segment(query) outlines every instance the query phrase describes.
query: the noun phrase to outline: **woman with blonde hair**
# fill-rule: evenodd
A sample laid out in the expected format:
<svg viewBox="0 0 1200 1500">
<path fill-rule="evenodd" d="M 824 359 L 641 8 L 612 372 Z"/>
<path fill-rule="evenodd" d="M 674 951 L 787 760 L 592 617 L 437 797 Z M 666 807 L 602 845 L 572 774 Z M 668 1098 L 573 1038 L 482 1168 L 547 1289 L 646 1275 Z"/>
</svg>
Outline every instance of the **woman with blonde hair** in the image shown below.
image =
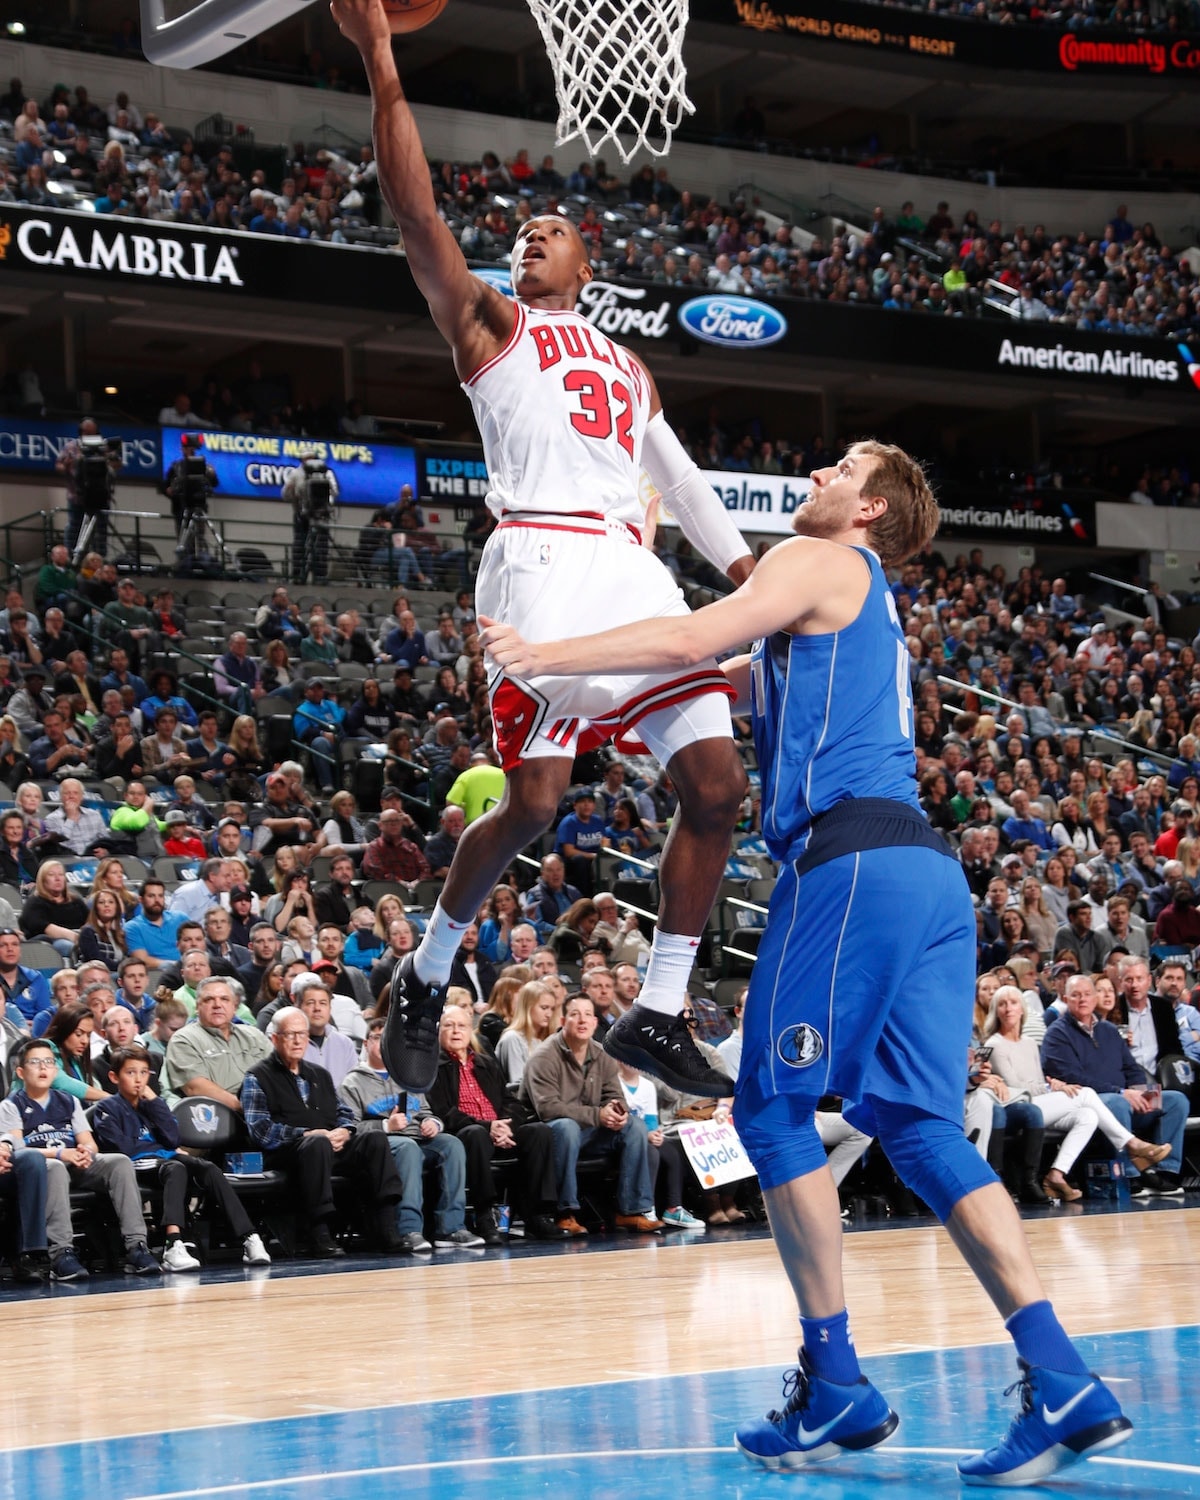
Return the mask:
<svg viewBox="0 0 1200 1500">
<path fill-rule="evenodd" d="M 376 900 L 374 911 L 375 915 L 373 927 L 374 933 L 383 943 L 387 943 L 390 923 L 397 918 L 404 918 L 407 914 L 403 901 L 397 895 L 386 893 Z"/>
<path fill-rule="evenodd" d="M 1084 852 L 1099 851 L 1105 836 L 1110 830 L 1109 812 L 1106 792 L 1097 790 L 1089 794 L 1086 801 L 1087 816 L 1086 825 L 1089 835 L 1089 850 Z"/>
<path fill-rule="evenodd" d="M 510 1088 L 520 1084 L 530 1052 L 552 1033 L 556 1002 L 552 989 L 541 981 L 533 980 L 521 986 L 514 997 L 511 1021 L 498 1040 L 496 1047 L 496 1057 L 505 1075 L 506 1083 Z"/>
<path fill-rule="evenodd" d="M 1141 1171 L 1151 1168 L 1170 1154 L 1170 1146 L 1139 1140 L 1119 1122 L 1093 1089 L 1045 1077 L 1035 1042 L 1023 1035 L 1025 1012 L 1023 996 L 1015 986 L 1000 986 L 993 995 L 984 1029 L 992 1071 L 1007 1085 L 1008 1095 L 1003 1104 L 1030 1101 L 1041 1115 L 1044 1127 L 1064 1125 L 1068 1131 L 1041 1185 L 1047 1196 L 1064 1201 L 1077 1201 L 1083 1194 L 1067 1181 L 1067 1175 L 1097 1128 L 1116 1150 L 1123 1150 Z"/>
<path fill-rule="evenodd" d="M 123 919 L 127 921 L 136 913 L 139 904 L 137 896 L 127 885 L 125 871 L 120 859 L 110 856 L 100 860 L 92 883 L 90 895 L 93 899 L 102 890 L 111 891 L 117 898 L 121 905 Z"/>
<path fill-rule="evenodd" d="M 255 720 L 249 715 L 239 715 L 234 721 L 229 733 L 228 748 L 237 759 L 237 769 L 255 776 L 265 768 L 263 753 L 258 740 Z"/>
<path fill-rule="evenodd" d="M 1055 934 L 1059 925 L 1047 907 L 1041 884 L 1036 876 L 1030 875 L 1022 881 L 1019 911 L 1024 918 L 1027 931 L 1031 940 L 1036 943 L 1040 954 L 1045 957 L 1052 951 Z"/>
<path fill-rule="evenodd" d="M 69 889 L 64 865 L 59 860 L 48 860 L 41 865 L 36 876 L 33 895 L 26 900 L 20 916 L 20 927 L 27 940 L 42 938 L 50 942 L 64 958 L 70 956 L 79 938 L 79 934 L 87 919 L 88 913 L 85 903 Z"/>
<path fill-rule="evenodd" d="M 1176 853 L 1176 858 L 1183 866 L 1185 878 L 1195 886 L 1200 875 L 1200 838 L 1196 837 L 1180 838 Z"/>
<path fill-rule="evenodd" d="M 532 971 L 526 966 L 511 966 L 492 987 L 486 1007 L 478 1017 L 476 1028 L 488 1051 L 494 1054 L 501 1035 L 512 1022 L 515 997 L 523 985 L 533 978 Z"/>
</svg>

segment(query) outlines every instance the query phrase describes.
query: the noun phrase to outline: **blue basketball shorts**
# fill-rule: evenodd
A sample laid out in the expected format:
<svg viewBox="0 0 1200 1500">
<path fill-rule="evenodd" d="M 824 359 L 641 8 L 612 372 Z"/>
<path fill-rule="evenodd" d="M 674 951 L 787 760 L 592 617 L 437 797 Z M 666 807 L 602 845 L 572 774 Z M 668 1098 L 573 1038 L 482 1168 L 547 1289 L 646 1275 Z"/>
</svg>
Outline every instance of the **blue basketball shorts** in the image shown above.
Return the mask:
<svg viewBox="0 0 1200 1500">
<path fill-rule="evenodd" d="M 875 847 L 845 853 L 798 874 L 795 863 L 784 865 L 771 899 L 767 927 L 759 947 L 743 1023 L 744 1035 L 735 1106 L 739 1128 L 751 1129 L 756 1116 L 781 1095 L 789 1096 L 787 1109 L 771 1108 L 769 1119 L 799 1118 L 825 1094 L 841 1096 L 847 1116 L 858 1128 L 876 1135 L 871 1099 L 907 1105 L 961 1125 L 973 1007 L 976 944 L 974 911 L 959 863 L 933 847 Z"/>
</svg>

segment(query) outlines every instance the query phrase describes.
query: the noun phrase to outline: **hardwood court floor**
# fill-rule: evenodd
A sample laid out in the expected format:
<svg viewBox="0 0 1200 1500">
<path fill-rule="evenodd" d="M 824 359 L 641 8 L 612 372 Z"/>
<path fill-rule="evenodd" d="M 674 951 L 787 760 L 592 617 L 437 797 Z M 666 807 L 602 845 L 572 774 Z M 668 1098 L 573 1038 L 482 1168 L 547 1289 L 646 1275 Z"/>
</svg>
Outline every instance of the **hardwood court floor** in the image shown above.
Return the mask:
<svg viewBox="0 0 1200 1500">
<path fill-rule="evenodd" d="M 49 1298 L 0 1304 L 0 1345 L 14 1352 L 36 1331 L 37 1348 L 64 1378 L 63 1399 L 47 1400 L 42 1381 L 6 1381 L 0 1403 L 0 1449 L 347 1409 L 787 1363 L 793 1361 L 797 1327 L 790 1291 L 769 1240 L 741 1241 L 729 1236 L 682 1244 L 640 1242 L 605 1254 L 572 1246 L 545 1256 L 488 1258 L 286 1278 L 248 1271 L 244 1280 L 205 1285 L 190 1277 L 164 1278 L 163 1285 L 102 1296 L 60 1288 Z M 1200 1323 L 1200 1209 L 1162 1201 L 1143 1211 L 1085 1216 L 1064 1208 L 1026 1224 L 1048 1290 L 1072 1333 L 1099 1333 Z M 857 1345 L 864 1356 L 996 1342 L 1004 1335 L 987 1301 L 940 1228 L 909 1228 L 846 1235 L 847 1283 Z M 86 1378 L 100 1355 L 107 1361 L 112 1387 Z M 84 1374 L 84 1389 L 71 1396 L 70 1370 Z"/>
</svg>

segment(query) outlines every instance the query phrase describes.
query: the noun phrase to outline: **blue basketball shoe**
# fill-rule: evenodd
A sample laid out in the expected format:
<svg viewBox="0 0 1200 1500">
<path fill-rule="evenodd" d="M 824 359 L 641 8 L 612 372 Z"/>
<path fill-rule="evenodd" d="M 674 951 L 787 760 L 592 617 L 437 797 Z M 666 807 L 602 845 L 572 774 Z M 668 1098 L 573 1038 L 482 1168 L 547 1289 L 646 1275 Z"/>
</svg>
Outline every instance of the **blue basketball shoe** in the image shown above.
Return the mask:
<svg viewBox="0 0 1200 1500">
<path fill-rule="evenodd" d="M 1021 1409 L 1004 1438 L 994 1447 L 957 1463 L 964 1483 L 1015 1486 L 1033 1484 L 1085 1458 L 1122 1444 L 1133 1432 L 1133 1424 L 1125 1417 L 1115 1398 L 1096 1375 L 1067 1374 L 1019 1361 L 1022 1377 L 1005 1391 L 1005 1396 L 1020 1388 Z"/>
<path fill-rule="evenodd" d="M 785 1398 L 783 1410 L 769 1412 L 765 1418 L 737 1430 L 735 1446 L 750 1460 L 770 1470 L 796 1469 L 837 1457 L 845 1451 L 862 1451 L 884 1442 L 895 1430 L 900 1420 L 877 1389 L 863 1376 L 853 1385 L 842 1385 L 818 1378 L 801 1349 L 798 1368 L 785 1372 L 783 1389 Z"/>
</svg>

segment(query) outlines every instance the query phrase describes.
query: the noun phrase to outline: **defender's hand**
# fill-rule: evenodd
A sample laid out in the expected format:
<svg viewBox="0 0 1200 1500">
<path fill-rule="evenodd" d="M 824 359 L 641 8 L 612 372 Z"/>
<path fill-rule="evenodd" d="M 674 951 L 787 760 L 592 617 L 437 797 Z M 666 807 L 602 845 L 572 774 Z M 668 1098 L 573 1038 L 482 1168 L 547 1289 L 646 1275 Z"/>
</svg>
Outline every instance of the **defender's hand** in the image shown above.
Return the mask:
<svg viewBox="0 0 1200 1500">
<path fill-rule="evenodd" d="M 480 638 L 485 651 L 500 665 L 516 676 L 526 678 L 543 675 L 540 658 L 540 648 L 525 641 L 513 627 L 497 623 L 481 615 L 478 621 L 484 628 Z"/>
<path fill-rule="evenodd" d="M 364 56 L 381 42 L 390 47 L 391 32 L 380 0 L 331 0 L 330 9 L 333 18 L 342 32 L 359 50 Z"/>
</svg>

